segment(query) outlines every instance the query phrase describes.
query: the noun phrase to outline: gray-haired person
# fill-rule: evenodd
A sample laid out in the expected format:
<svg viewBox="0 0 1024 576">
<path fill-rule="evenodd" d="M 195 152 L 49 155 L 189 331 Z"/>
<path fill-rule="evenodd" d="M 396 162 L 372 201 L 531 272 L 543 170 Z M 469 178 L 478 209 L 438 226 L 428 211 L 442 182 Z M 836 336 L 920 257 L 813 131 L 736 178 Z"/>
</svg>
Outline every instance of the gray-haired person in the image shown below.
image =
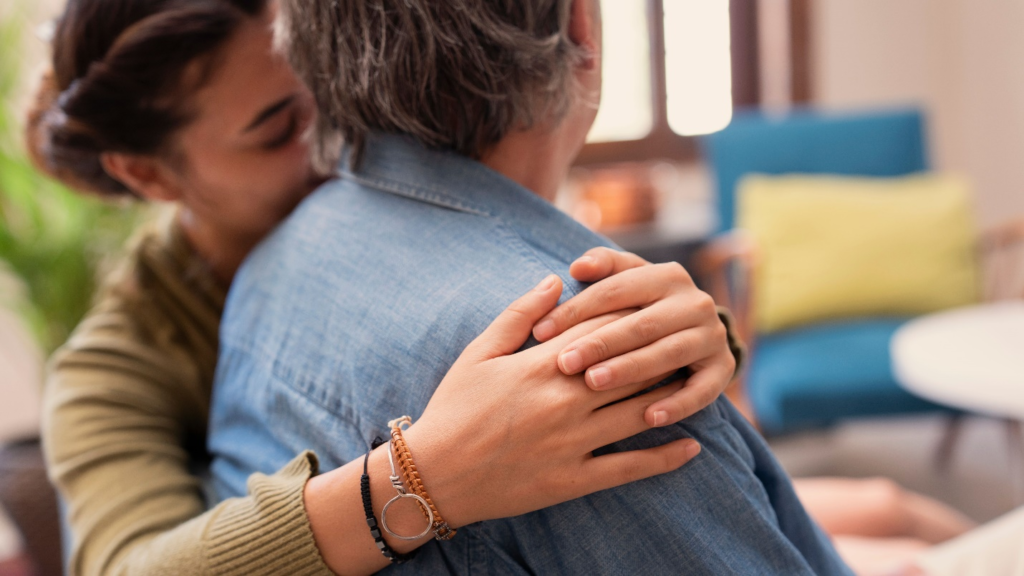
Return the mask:
<svg viewBox="0 0 1024 576">
<path fill-rule="evenodd" d="M 323 186 L 252 256 L 236 278 L 224 320 L 220 363 L 212 416 L 213 471 L 221 497 L 242 494 L 249 473 L 277 468 L 299 449 L 314 448 L 328 469 L 364 456 L 373 437 L 388 438 L 390 419 L 422 413 L 434 388 L 459 353 L 508 302 L 551 272 L 560 275 L 571 296 L 584 288 L 569 277 L 568 266 L 584 249 L 607 242 L 554 209 L 551 202 L 596 115 L 601 79 L 601 27 L 598 0 L 283 0 L 281 29 L 295 67 L 314 92 L 321 111 L 316 136 L 322 161 L 337 158 L 335 142 L 344 142 L 339 178 Z M 849 574 L 826 538 L 803 511 L 786 476 L 761 439 L 724 398 L 682 422 L 659 411 L 629 440 L 595 448 L 595 460 L 692 436 L 701 443 L 702 453 L 682 469 L 513 518 L 462 524 L 458 496 L 429 481 L 441 457 L 419 467 L 423 487 L 458 535 L 420 547 L 417 557 L 391 570 L 419 574 Z M 590 410 L 614 410 L 647 384 L 613 387 L 629 380 L 628 363 L 566 379 L 565 386 L 594 387 Z M 633 358 L 634 362 L 692 368 L 691 383 L 701 378 L 700 339 L 678 342 L 677 354 Z M 500 481 L 511 463 L 481 460 L 480 481 Z M 431 438 L 408 437 L 412 460 L 431 451 Z M 598 484 L 600 472 L 593 469 L 561 482 Z M 372 515 L 396 493 L 372 493 Z M 560 438 L 551 438 L 551 448 L 535 458 L 559 458 Z M 542 390 L 559 406 L 565 391 Z M 535 335 L 544 341 L 552 334 L 540 325 Z M 509 499 L 524 497 L 509 482 Z M 642 328 L 644 310 L 633 315 Z"/>
</svg>

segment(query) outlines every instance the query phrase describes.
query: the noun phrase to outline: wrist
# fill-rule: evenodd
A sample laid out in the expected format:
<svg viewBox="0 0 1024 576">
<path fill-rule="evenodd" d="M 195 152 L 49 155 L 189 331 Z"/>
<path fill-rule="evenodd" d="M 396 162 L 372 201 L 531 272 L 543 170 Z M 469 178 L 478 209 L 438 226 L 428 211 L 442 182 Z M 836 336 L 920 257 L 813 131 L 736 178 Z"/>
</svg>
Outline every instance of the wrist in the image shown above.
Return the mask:
<svg viewBox="0 0 1024 576">
<path fill-rule="evenodd" d="M 307 482 L 303 492 L 304 504 L 315 544 L 328 567 L 337 574 L 368 574 L 384 568 L 388 562 L 376 545 L 370 533 L 361 501 L 362 458 L 358 458 L 339 468 L 312 478 Z M 396 493 L 389 480 L 390 470 L 385 445 L 371 452 L 368 467 L 373 513 L 379 524 L 383 507 Z M 388 526 L 399 534 L 417 534 L 423 530 L 425 521 L 415 505 L 397 503 L 388 510 Z M 410 552 L 430 540 L 429 536 L 417 541 L 404 541 L 385 534 L 384 539 L 392 549 L 402 554 Z"/>
<path fill-rule="evenodd" d="M 449 456 L 449 447 L 435 436 L 425 432 L 424 427 L 414 424 L 403 432 L 405 440 L 424 485 L 431 499 L 450 527 L 457 528 L 481 520 L 473 515 L 474 507 L 471 502 L 472 491 L 466 476 L 459 468 L 460 458 Z"/>
</svg>

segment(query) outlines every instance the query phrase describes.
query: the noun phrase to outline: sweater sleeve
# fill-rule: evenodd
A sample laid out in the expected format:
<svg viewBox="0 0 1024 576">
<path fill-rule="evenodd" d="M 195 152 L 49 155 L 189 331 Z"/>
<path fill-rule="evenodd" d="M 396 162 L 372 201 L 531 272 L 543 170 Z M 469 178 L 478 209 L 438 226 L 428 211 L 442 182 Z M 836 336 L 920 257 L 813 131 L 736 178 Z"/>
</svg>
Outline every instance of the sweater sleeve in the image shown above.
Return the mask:
<svg viewBox="0 0 1024 576">
<path fill-rule="evenodd" d="M 187 451 L 183 448 L 184 424 L 191 418 L 205 419 L 204 403 L 185 401 L 175 378 L 182 366 L 181 360 L 139 344 L 109 324 L 100 327 L 92 317 L 93 326 L 85 325 L 70 345 L 53 359 L 46 389 L 44 424 L 44 441 L 51 476 L 68 506 L 68 520 L 74 537 L 70 573 L 81 576 L 159 574 L 259 575 L 286 572 L 300 575 L 331 574 L 318 552 L 303 504 L 305 482 L 318 471 L 314 454 L 303 453 L 273 476 L 253 475 L 247 497 L 226 501 L 206 512 L 199 481 L 190 471 Z"/>
</svg>

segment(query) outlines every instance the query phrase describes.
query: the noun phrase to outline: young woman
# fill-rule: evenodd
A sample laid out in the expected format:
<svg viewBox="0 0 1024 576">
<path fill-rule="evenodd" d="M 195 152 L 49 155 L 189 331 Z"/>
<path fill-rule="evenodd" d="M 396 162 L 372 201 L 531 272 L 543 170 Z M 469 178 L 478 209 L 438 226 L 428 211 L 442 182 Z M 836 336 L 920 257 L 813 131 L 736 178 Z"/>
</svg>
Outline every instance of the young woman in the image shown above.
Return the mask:
<svg viewBox="0 0 1024 576">
<path fill-rule="evenodd" d="M 50 471 L 68 506 L 73 537 L 72 574 L 288 574 L 369 573 L 388 565 L 369 533 L 359 495 L 360 461 L 318 475 L 316 455 L 300 454 L 280 472 L 252 476 L 249 495 L 204 511 L 200 480 L 188 466 L 202 452 L 217 350 L 217 333 L 227 287 L 246 254 L 322 179 L 312 172 L 302 135 L 315 113 L 310 95 L 272 46 L 273 7 L 262 0 L 69 0 L 53 42 L 53 63 L 28 126 L 29 145 L 40 167 L 73 187 L 111 197 L 134 197 L 171 203 L 176 209 L 138 235 L 127 261 L 108 282 L 99 303 L 52 362 L 46 393 L 44 436 Z M 432 468 L 446 473 L 424 480 L 459 494 L 464 522 L 520 514 L 679 467 L 700 451 L 688 438 L 652 450 L 593 457 L 594 438 L 626 438 L 654 425 L 673 423 L 711 403 L 729 381 L 737 363 L 713 304 L 677 265 L 652 266 L 635 257 L 602 249 L 590 252 L 571 267 L 574 278 L 599 282 L 553 312 L 562 284 L 553 276 L 509 307 L 459 358 L 414 426 L 417 435 L 457 446 L 490 446 L 487 454 L 465 452 Z M 664 377 L 684 365 L 694 371 L 685 388 L 677 383 L 619 403 L 615 412 L 587 408 L 595 391 Z M 542 391 L 560 385 L 592 426 L 575 429 Z M 371 458 L 375 515 L 379 518 L 389 484 L 385 458 Z M 565 438 L 558 452 L 538 460 L 536 450 L 554 437 Z M 479 474 L 484 461 L 509 463 L 503 475 Z M 387 540 L 392 549 L 407 553 L 423 543 Z M 533 332 L 543 343 L 526 352 L 514 353 Z M 556 362 L 564 374 L 556 378 L 534 376 Z M 472 411 L 483 393 L 492 411 Z M 411 533 L 417 511 L 405 511 Z M 646 309 L 646 315 L 625 314 L 631 309 Z M 519 497 L 505 497 L 513 485 Z"/>
</svg>

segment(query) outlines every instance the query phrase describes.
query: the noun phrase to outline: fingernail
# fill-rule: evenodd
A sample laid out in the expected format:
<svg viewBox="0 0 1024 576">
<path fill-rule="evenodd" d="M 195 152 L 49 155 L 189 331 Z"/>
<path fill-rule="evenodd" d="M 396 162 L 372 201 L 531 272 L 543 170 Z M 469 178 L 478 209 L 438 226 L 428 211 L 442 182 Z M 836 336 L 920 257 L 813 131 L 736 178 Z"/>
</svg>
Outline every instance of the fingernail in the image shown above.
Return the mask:
<svg viewBox="0 0 1024 576">
<path fill-rule="evenodd" d="M 667 412 L 663 411 L 658 411 L 653 414 L 653 426 L 658 427 L 664 425 L 668 420 L 668 416 Z"/>
<path fill-rule="evenodd" d="M 701 451 L 701 447 L 699 443 L 695 441 L 687 444 L 684 450 L 685 454 L 687 458 L 691 459 L 698 455 Z"/>
<path fill-rule="evenodd" d="M 536 286 L 535 291 L 541 292 L 545 292 L 549 290 L 554 286 L 557 276 L 555 275 L 550 275 L 541 282 L 541 283 Z"/>
<path fill-rule="evenodd" d="M 600 389 L 608 385 L 611 379 L 611 372 L 609 368 L 605 367 L 600 367 L 589 371 L 589 375 L 592 387 L 596 389 Z"/>
<path fill-rule="evenodd" d="M 576 374 L 582 369 L 583 361 L 581 354 L 576 349 L 563 353 L 560 359 L 563 371 L 567 374 Z"/>
<path fill-rule="evenodd" d="M 534 335 L 537 340 L 545 341 L 554 336 L 555 330 L 555 323 L 549 319 L 541 322 L 534 327 Z"/>
<path fill-rule="evenodd" d="M 583 256 L 577 259 L 576 263 L 581 264 L 592 265 L 596 264 L 596 260 L 590 256 Z"/>
</svg>

